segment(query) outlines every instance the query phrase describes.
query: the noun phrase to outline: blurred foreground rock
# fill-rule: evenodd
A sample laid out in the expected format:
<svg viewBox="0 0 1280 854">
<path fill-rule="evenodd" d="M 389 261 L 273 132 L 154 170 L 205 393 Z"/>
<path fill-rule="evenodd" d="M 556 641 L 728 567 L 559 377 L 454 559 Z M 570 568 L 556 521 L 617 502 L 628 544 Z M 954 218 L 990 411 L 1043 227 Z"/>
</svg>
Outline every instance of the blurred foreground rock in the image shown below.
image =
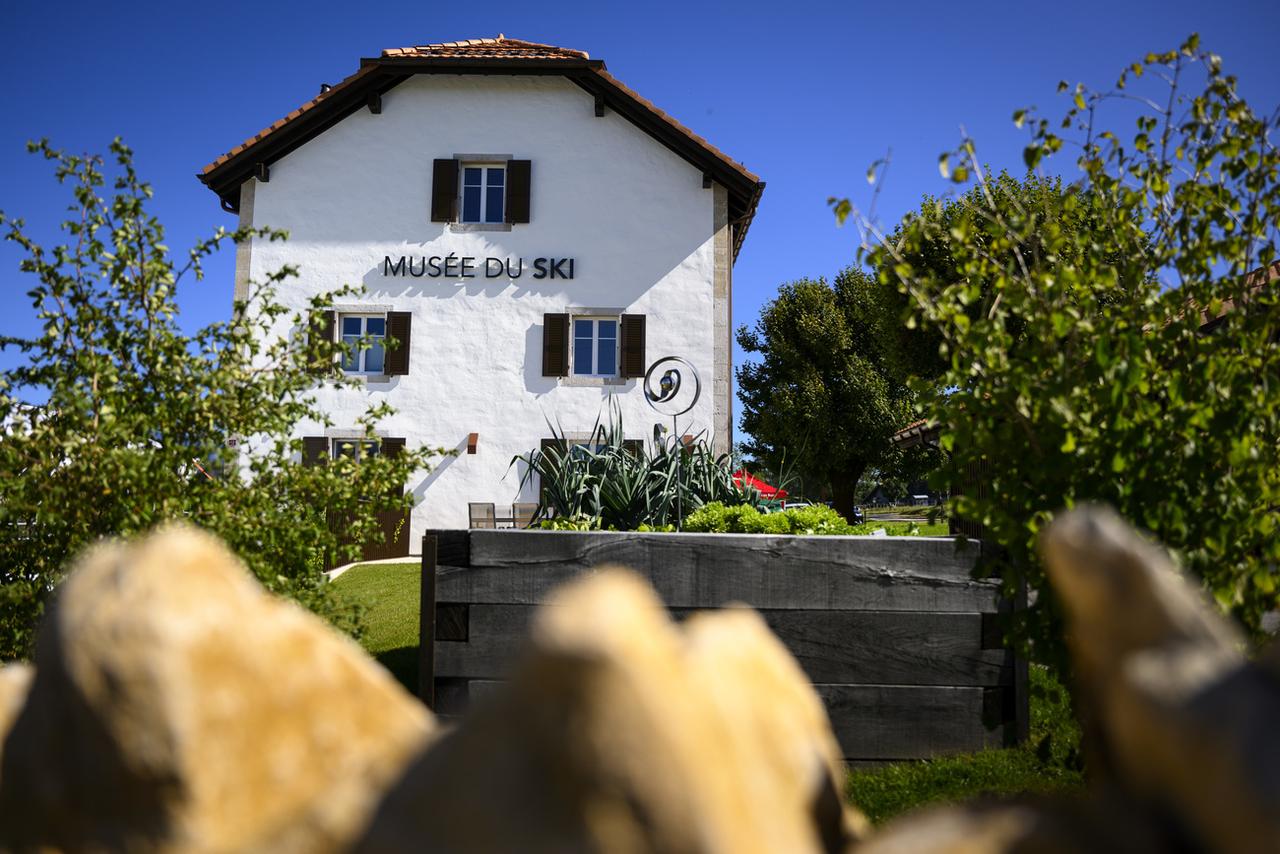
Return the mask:
<svg viewBox="0 0 1280 854">
<path fill-rule="evenodd" d="M 434 728 L 430 714 L 357 646 L 302 609 L 267 595 L 220 541 L 191 529 L 175 526 L 132 545 L 108 544 L 87 552 L 60 592 L 38 638 L 34 680 L 5 741 L 0 769 L 0 848 L 17 850 L 320 851 L 343 847 L 365 824 L 379 794 L 423 746 Z"/>
<path fill-rule="evenodd" d="M 1088 759 L 1134 801 L 1153 812 L 1176 817 L 1191 838 L 1207 849 L 1234 852 L 1280 851 L 1280 676 L 1244 659 L 1245 639 L 1220 615 L 1195 583 L 1181 576 L 1164 551 L 1140 538 L 1110 512 L 1088 510 L 1066 515 L 1049 529 L 1042 544 L 1051 580 L 1063 601 L 1069 621 L 1068 639 L 1087 722 L 1092 722 L 1096 747 Z"/>
<path fill-rule="evenodd" d="M 677 628 L 651 590 L 630 572 L 607 570 L 561 589 L 537 615 L 529 651 L 509 683 L 424 754 L 387 799 L 361 849 L 370 852 L 408 851 L 426 838 L 440 852 L 674 851 L 801 852 L 845 850 L 866 821 L 843 804 L 840 754 L 820 701 L 796 664 L 755 613 L 739 609 L 700 615 Z"/>
<path fill-rule="evenodd" d="M 1091 752 L 1092 792 L 1083 799 L 971 803 L 908 815 L 868 838 L 863 817 L 843 803 L 840 755 L 821 704 L 796 664 L 753 611 L 738 608 L 694 616 L 677 627 L 646 585 L 624 570 L 605 570 L 561 588 L 537 615 L 526 653 L 509 682 L 493 689 L 456 728 L 438 733 L 431 716 L 356 646 L 298 608 L 268 596 L 219 542 L 189 529 L 171 527 L 133 545 L 106 545 L 88 553 L 66 583 L 42 628 L 35 665 L 0 669 L 0 850 L 590 852 L 1039 852 L 1280 851 L 1280 648 L 1249 663 L 1240 637 L 1163 554 L 1105 511 L 1085 509 L 1060 518 L 1042 540 L 1049 575 L 1064 603 Z"/>
<path fill-rule="evenodd" d="M 1110 511 L 1088 507 L 1064 515 L 1049 528 L 1040 543 L 1051 581 L 1064 604 L 1077 696 L 1085 728 L 1092 793 L 1077 802 L 983 803 L 929 810 L 897 820 L 860 849 L 858 853 L 923 852 L 1278 852 L 1280 847 L 1280 651 L 1273 647 L 1254 664 L 1244 658 L 1245 641 L 1202 593 L 1198 584 L 1180 574 L 1162 549 L 1141 538 Z"/>
</svg>

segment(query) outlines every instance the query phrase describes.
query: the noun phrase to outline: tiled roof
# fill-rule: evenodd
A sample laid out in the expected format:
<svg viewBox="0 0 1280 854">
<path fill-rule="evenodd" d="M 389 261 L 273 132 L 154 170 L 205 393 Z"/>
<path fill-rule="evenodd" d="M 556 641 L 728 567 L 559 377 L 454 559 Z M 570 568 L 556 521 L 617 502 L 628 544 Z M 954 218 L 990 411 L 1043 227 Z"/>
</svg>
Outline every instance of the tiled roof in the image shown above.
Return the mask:
<svg viewBox="0 0 1280 854">
<path fill-rule="evenodd" d="M 582 51 L 499 36 L 495 38 L 458 41 L 383 50 L 379 57 L 362 60 L 360 69 L 206 165 L 198 177 L 234 208 L 238 185 L 250 176 L 255 162 L 270 163 L 364 105 L 364 97 L 374 98 L 415 73 L 491 73 L 520 74 L 525 68 L 540 73 L 562 73 L 708 173 L 730 190 L 731 217 L 735 227 L 735 257 L 754 213 L 764 186 L 756 175 L 608 73 L 603 62 Z"/>
<path fill-rule="evenodd" d="M 928 419 L 922 419 L 913 422 L 898 430 L 890 439 L 890 444 L 900 448 L 908 448 L 917 445 L 935 441 L 940 431 L 938 424 Z"/>
<path fill-rule="evenodd" d="M 531 59 L 578 59 L 583 60 L 591 58 L 586 52 L 516 39 L 510 39 L 500 34 L 497 38 L 475 39 L 382 50 L 383 58 L 404 57 L 448 57 L 492 59 L 520 58 Z"/>
</svg>

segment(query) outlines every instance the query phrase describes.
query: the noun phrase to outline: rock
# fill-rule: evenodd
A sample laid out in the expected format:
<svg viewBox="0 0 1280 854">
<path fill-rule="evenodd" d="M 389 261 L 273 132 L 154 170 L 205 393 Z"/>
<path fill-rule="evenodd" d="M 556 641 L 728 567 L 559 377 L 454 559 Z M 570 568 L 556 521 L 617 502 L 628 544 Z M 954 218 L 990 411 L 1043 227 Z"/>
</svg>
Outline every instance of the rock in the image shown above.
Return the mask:
<svg viewBox="0 0 1280 854">
<path fill-rule="evenodd" d="M 650 589 L 634 575 L 620 570 L 605 570 L 561 589 L 536 615 L 528 651 L 506 685 L 494 691 L 453 731 L 432 745 L 385 800 L 360 851 L 408 851 L 427 841 L 439 852 L 839 851 L 850 843 L 861 817 L 844 812 L 839 755 L 820 703 L 794 663 L 757 617 L 745 612 L 697 617 L 686 634 L 674 626 Z"/>
<path fill-rule="evenodd" d="M 1090 734 L 1101 746 L 1101 762 L 1090 757 L 1091 770 L 1102 770 L 1135 801 L 1175 818 L 1200 845 L 1220 851 L 1251 852 L 1280 850 L 1280 679 L 1243 657 L 1244 638 L 1223 619 L 1196 586 L 1178 572 L 1164 552 L 1137 536 L 1110 512 L 1088 507 L 1063 516 L 1043 535 L 1042 548 L 1050 578 L 1062 600 L 1067 618 L 1067 637 L 1077 675 L 1078 698 L 1094 728 Z"/>
<path fill-rule="evenodd" d="M 34 671 L 28 664 L 15 663 L 0 668 L 0 768 L 3 768 L 3 748 L 5 739 L 26 700 Z"/>
<path fill-rule="evenodd" d="M 363 829 L 382 791 L 429 739 L 433 726 L 429 713 L 354 644 L 302 609 L 269 596 L 217 539 L 187 527 L 173 525 L 131 545 L 111 543 L 89 551 L 65 583 L 42 627 L 29 696 L 5 743 L 0 778 L 0 849 L 209 851 L 218 850 L 326 851 L 343 849 Z"/>
<path fill-rule="evenodd" d="M 1033 854 L 1157 854 L 1177 849 L 1176 841 L 1161 833 L 1159 826 L 1131 813 L 1124 808 L 1098 799 L 1082 801 L 1044 799 L 1025 802 L 976 802 L 924 809 L 893 821 L 857 849 L 857 854 Z"/>
</svg>

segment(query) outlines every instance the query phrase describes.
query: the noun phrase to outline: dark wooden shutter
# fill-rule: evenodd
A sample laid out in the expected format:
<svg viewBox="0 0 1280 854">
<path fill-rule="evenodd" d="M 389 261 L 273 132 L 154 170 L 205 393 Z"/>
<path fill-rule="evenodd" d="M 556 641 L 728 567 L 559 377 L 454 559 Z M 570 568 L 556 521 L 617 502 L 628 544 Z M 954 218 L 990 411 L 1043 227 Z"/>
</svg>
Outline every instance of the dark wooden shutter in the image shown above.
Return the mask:
<svg viewBox="0 0 1280 854">
<path fill-rule="evenodd" d="M 624 378 L 643 377 L 646 369 L 645 325 L 645 315 L 635 315 L 625 314 L 621 316 L 620 331 L 620 376 Z"/>
<path fill-rule="evenodd" d="M 334 338 L 336 319 L 335 311 L 330 310 L 312 311 L 309 320 L 307 362 L 310 371 L 315 374 L 325 374 L 331 372 L 333 365 L 332 356 L 326 357 L 320 344 L 332 342 Z"/>
<path fill-rule="evenodd" d="M 569 314 L 544 314 L 544 326 L 542 360 L 542 375 L 560 377 L 568 375 L 569 321 Z"/>
<path fill-rule="evenodd" d="M 457 214 L 459 171 L 459 161 L 452 159 L 435 159 L 433 165 L 431 222 L 455 222 L 458 218 Z"/>
<path fill-rule="evenodd" d="M 380 442 L 380 453 L 389 458 L 396 458 L 406 446 L 406 440 L 403 438 L 383 438 Z M 393 487 L 389 490 L 390 497 L 399 498 L 403 493 L 404 486 L 401 484 Z"/>
<path fill-rule="evenodd" d="M 384 366 L 385 374 L 392 376 L 400 376 L 407 375 L 409 371 L 409 366 L 412 312 L 389 312 L 387 316 L 387 330 L 388 336 L 397 340 L 397 346 L 387 348 Z"/>
<path fill-rule="evenodd" d="M 624 439 L 622 443 L 623 449 L 631 456 L 637 458 L 641 458 L 643 454 L 644 443 L 642 439 Z"/>
<path fill-rule="evenodd" d="M 506 216 L 506 223 L 530 223 L 531 189 L 531 160 L 512 160 L 507 163 Z"/>
<path fill-rule="evenodd" d="M 303 444 L 302 459 L 303 465 L 308 467 L 317 465 L 328 460 L 329 456 L 329 440 L 322 436 L 309 436 L 303 438 Z"/>
</svg>

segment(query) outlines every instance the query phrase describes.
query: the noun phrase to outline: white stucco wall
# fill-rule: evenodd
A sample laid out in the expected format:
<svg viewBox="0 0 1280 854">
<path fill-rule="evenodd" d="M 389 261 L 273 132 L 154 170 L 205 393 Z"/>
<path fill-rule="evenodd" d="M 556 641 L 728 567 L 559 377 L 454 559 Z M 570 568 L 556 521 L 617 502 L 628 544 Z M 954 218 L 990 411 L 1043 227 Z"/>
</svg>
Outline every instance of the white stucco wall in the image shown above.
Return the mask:
<svg viewBox="0 0 1280 854">
<path fill-rule="evenodd" d="M 588 432 L 613 395 L 620 404 L 628 437 L 649 437 L 656 417 L 644 402 L 638 379 L 603 387 L 541 376 L 542 314 L 588 306 L 647 315 L 647 361 L 673 353 L 696 364 L 705 384 L 701 402 L 680 424 L 681 433 L 710 432 L 713 416 L 713 190 L 703 188 L 701 172 L 611 110 L 598 119 L 592 97 L 562 77 L 424 75 L 406 81 L 385 95 L 380 116 L 361 110 L 270 166 L 270 180 L 253 187 L 252 223 L 289 230 L 287 243 L 254 243 L 247 272 L 255 281 L 286 263 L 298 266 L 302 275 L 285 286 L 283 301 L 301 309 L 313 294 L 351 283 L 366 286 L 361 302 L 382 309 L 413 312 L 410 374 L 351 389 L 322 388 L 316 395 L 338 430 L 350 428 L 371 401 L 386 399 L 398 412 L 380 424 L 379 434 L 405 437 L 410 446 L 443 446 L 460 452 L 409 483 L 416 499 L 410 534 L 414 553 L 426 527 L 466 527 L 468 501 L 536 500 L 536 489 L 518 490 L 520 474 L 509 462 L 548 436 L 547 419 L 571 434 Z M 470 153 L 507 154 L 532 161 L 531 222 L 504 231 L 461 233 L 430 220 L 432 160 Z M 482 257 L 573 257 L 576 278 L 534 280 L 527 266 L 522 277 L 456 279 L 387 277 L 383 257 L 449 255 Z M 479 433 L 478 454 L 465 454 L 467 434 Z M 304 425 L 300 435 L 321 435 L 320 425 Z"/>
</svg>

